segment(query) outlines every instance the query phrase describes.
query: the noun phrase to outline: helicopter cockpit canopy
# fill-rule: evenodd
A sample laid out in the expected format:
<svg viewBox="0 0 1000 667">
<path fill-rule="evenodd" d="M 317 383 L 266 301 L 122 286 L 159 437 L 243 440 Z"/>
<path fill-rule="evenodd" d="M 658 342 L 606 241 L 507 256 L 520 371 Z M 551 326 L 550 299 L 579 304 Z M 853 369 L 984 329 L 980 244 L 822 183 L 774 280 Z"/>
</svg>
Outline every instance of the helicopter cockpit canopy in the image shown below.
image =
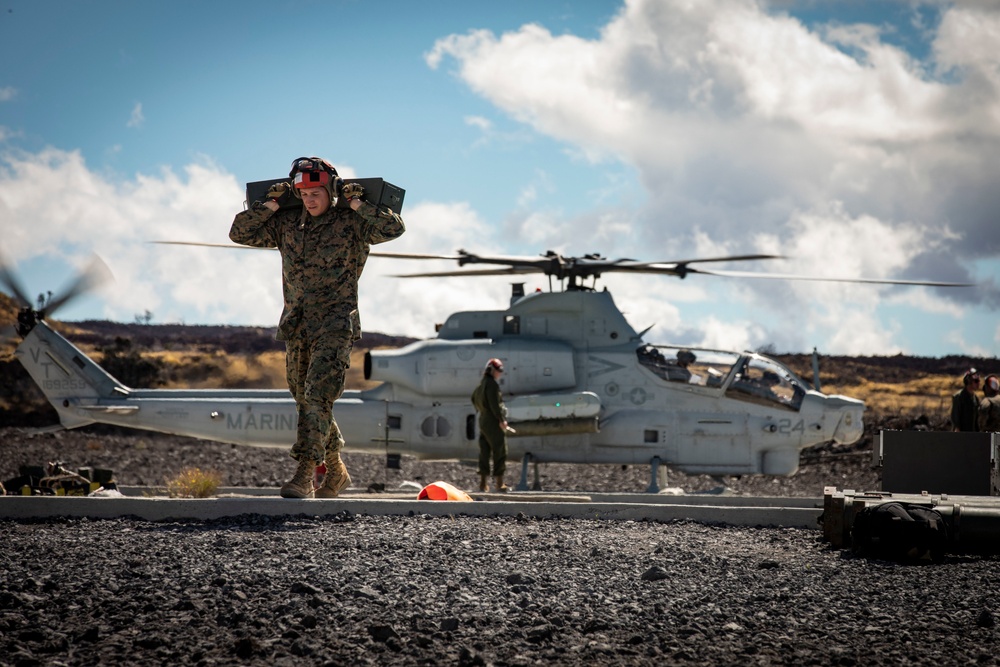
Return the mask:
<svg viewBox="0 0 1000 667">
<path fill-rule="evenodd" d="M 728 397 L 771 405 L 778 405 L 785 408 L 798 411 L 807 390 L 802 381 L 781 364 L 766 358 L 751 355 L 744 360 L 726 391 Z"/>
<path fill-rule="evenodd" d="M 667 346 L 656 346 L 647 344 L 637 348 L 637 354 L 640 364 L 664 380 L 709 387 L 720 387 L 740 360 L 743 355 L 723 351 Z"/>
<path fill-rule="evenodd" d="M 753 354 L 740 354 L 724 351 L 668 346 L 656 346 L 647 344 L 637 348 L 636 353 L 640 364 L 663 380 L 705 387 L 726 387 L 725 393 L 730 398 L 779 407 L 797 411 L 808 388 L 794 373 L 776 361 Z M 731 374 L 733 378 L 725 385 Z"/>
</svg>

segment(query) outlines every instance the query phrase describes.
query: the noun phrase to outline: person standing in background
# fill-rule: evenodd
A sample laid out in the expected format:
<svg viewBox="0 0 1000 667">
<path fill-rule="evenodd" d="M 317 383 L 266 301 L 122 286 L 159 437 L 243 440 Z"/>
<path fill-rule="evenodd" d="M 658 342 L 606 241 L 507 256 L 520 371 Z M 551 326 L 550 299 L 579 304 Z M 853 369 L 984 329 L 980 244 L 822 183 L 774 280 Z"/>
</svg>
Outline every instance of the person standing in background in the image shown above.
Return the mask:
<svg viewBox="0 0 1000 667">
<path fill-rule="evenodd" d="M 980 400 L 977 394 L 980 384 L 980 376 L 975 368 L 970 368 L 963 377 L 963 389 L 952 396 L 951 420 L 953 431 L 974 432 L 979 431 L 979 406 Z"/>
</svg>

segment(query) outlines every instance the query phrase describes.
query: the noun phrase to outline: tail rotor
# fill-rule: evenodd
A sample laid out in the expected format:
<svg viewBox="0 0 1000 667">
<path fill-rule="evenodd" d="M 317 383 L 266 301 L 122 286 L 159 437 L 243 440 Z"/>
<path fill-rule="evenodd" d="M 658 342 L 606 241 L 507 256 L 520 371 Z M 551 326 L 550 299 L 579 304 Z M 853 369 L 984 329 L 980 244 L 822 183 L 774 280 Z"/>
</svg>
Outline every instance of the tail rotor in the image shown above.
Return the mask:
<svg viewBox="0 0 1000 667">
<path fill-rule="evenodd" d="M 0 286 L 8 290 L 20 307 L 17 318 L 17 332 L 23 338 L 42 320 L 81 295 L 95 290 L 114 278 L 105 263 L 96 254 L 91 257 L 89 264 L 56 296 L 49 299 L 35 308 L 28 296 L 27 292 L 5 257 L 0 256 Z"/>
</svg>

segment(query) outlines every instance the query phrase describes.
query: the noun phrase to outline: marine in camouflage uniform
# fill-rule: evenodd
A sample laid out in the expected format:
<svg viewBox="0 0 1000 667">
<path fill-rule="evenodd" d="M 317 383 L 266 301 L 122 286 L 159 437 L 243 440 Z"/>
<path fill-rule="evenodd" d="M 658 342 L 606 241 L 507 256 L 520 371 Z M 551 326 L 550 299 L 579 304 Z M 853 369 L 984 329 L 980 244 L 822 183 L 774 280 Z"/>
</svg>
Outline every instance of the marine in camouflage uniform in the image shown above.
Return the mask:
<svg viewBox="0 0 1000 667">
<path fill-rule="evenodd" d="M 487 364 L 481 381 L 473 393 L 471 399 L 479 415 L 478 421 L 480 433 L 479 438 L 480 454 L 479 458 L 480 490 L 484 492 L 488 490 L 488 481 L 490 477 L 490 466 L 492 461 L 493 475 L 497 492 L 507 492 L 507 487 L 504 482 L 507 454 L 506 432 L 507 428 L 507 411 L 498 382 L 499 375 L 503 373 L 503 365 L 499 359 L 491 359 Z"/>
<path fill-rule="evenodd" d="M 282 487 L 283 497 L 313 497 L 314 468 L 323 460 L 327 465 L 327 481 L 316 493 L 316 497 L 335 497 L 351 480 L 339 456 L 345 442 L 333 414 L 334 402 L 342 395 L 353 343 L 361 337 L 357 285 L 372 245 L 398 238 L 406 230 L 400 215 L 361 200 L 361 185 L 348 183 L 342 186 L 333 166 L 318 158 L 301 158 L 295 161 L 290 176 L 294 183 L 275 186 L 268 192 L 268 200 L 236 215 L 230 231 L 230 239 L 243 245 L 279 249 L 282 260 L 283 309 L 276 338 L 286 342 L 286 380 L 296 403 L 298 420 L 296 441 L 289 454 L 300 463 L 294 479 Z M 303 208 L 279 208 L 291 195 L 304 200 Z M 350 201 L 350 208 L 334 206 L 337 194 Z"/>
<path fill-rule="evenodd" d="M 984 380 L 983 387 L 984 397 L 980 400 L 978 419 L 978 424 L 980 432 L 988 432 L 995 433 L 1000 432 L 1000 380 L 996 375 L 990 374 Z"/>
</svg>

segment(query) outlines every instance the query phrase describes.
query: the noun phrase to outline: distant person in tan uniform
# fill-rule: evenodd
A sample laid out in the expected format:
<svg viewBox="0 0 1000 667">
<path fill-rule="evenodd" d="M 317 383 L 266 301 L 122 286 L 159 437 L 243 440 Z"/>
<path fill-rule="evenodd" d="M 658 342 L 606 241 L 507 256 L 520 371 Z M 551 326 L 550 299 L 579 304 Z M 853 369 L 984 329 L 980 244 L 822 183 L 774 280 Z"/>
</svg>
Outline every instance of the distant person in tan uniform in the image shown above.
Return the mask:
<svg viewBox="0 0 1000 667">
<path fill-rule="evenodd" d="M 1000 380 L 997 375 L 992 374 L 985 377 L 983 384 L 983 397 L 979 403 L 978 424 L 980 432 L 990 432 L 995 433 L 1000 432 Z"/>
</svg>

